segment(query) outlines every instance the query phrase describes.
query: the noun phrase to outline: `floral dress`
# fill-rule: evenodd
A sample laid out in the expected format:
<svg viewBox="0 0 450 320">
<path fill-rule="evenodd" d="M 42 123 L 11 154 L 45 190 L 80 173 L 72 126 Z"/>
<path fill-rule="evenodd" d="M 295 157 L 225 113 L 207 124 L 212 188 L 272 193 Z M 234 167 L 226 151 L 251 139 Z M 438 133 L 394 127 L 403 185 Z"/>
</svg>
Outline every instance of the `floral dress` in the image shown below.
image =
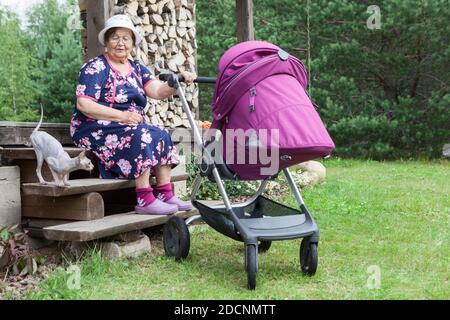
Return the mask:
<svg viewBox="0 0 450 320">
<path fill-rule="evenodd" d="M 145 122 L 138 125 L 133 125 L 117 122 L 91 119 L 83 114 L 75 107 L 71 120 L 70 131 L 71 136 L 76 146 L 91 150 L 97 156 L 100 178 L 109 179 L 137 179 L 145 170 L 161 165 L 170 165 L 174 168 L 179 162 L 179 157 L 173 144 L 169 132 L 165 128 Z M 136 61 L 129 60 L 129 73 L 123 77 L 118 70 L 114 68 L 110 62 L 106 53 L 88 61 L 81 69 L 75 96 L 86 98 L 96 102 L 106 107 L 113 108 L 123 111 L 135 111 L 141 114 L 145 119 L 143 110 L 148 102 L 144 90 L 155 78 L 147 68 Z"/>
</svg>

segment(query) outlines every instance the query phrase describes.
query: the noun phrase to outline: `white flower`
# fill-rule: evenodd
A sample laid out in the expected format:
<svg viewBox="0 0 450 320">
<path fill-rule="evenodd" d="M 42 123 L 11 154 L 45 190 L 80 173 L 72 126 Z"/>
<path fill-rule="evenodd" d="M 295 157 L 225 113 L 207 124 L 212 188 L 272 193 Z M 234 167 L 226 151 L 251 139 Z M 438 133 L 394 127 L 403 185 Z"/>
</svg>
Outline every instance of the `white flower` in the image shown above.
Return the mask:
<svg viewBox="0 0 450 320">
<path fill-rule="evenodd" d="M 102 131 L 103 130 L 97 130 L 99 131 L 95 131 L 90 134 L 97 140 L 100 140 L 101 139 Z"/>
<path fill-rule="evenodd" d="M 118 94 L 116 94 L 115 98 L 115 102 L 120 103 L 124 103 L 128 101 L 128 97 L 125 91 L 121 89 Z"/>
<path fill-rule="evenodd" d="M 97 73 L 99 73 L 106 68 L 104 62 L 100 59 L 95 59 L 94 61 L 87 66 L 85 70 L 85 74 L 88 74 L 93 75 Z"/>
<path fill-rule="evenodd" d="M 76 96 L 84 96 L 85 94 L 86 85 L 82 85 L 81 84 L 77 85 L 76 92 Z"/>
<path fill-rule="evenodd" d="M 115 149 L 119 143 L 117 135 L 113 134 L 108 134 L 105 139 L 105 146 L 109 148 Z"/>
<path fill-rule="evenodd" d="M 124 174 L 124 175 L 128 176 L 131 171 L 131 165 L 128 161 L 124 159 L 120 159 L 117 163 L 121 170 Z"/>
<path fill-rule="evenodd" d="M 138 85 L 135 79 L 131 77 L 130 77 L 127 79 L 128 81 L 133 87 L 138 88 Z"/>
<path fill-rule="evenodd" d="M 150 133 L 146 132 L 145 134 L 144 132 L 141 136 L 141 141 L 145 143 L 150 143 L 152 142 L 152 138 Z"/>
</svg>

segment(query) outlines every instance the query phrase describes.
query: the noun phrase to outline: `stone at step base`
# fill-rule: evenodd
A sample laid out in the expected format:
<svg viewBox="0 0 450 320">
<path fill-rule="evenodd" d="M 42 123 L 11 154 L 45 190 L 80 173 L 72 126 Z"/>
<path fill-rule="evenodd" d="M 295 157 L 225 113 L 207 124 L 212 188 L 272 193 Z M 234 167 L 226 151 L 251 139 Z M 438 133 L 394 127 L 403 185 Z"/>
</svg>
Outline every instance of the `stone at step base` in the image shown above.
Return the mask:
<svg viewBox="0 0 450 320">
<path fill-rule="evenodd" d="M 109 258 L 114 259 L 118 259 L 128 257 L 136 257 L 151 251 L 151 245 L 149 237 L 143 234 L 139 239 L 129 242 L 121 242 L 117 241 L 111 242 L 104 242 L 100 244 L 100 249 L 103 256 Z"/>
</svg>

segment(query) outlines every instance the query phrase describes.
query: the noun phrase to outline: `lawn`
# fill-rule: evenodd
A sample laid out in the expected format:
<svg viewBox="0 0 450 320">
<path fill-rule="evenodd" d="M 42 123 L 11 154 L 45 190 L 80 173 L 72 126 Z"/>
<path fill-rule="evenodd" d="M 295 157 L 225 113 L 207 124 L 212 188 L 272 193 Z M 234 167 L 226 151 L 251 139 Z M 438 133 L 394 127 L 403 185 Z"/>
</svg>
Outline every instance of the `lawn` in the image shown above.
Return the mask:
<svg viewBox="0 0 450 320">
<path fill-rule="evenodd" d="M 40 285 L 37 291 L 24 297 L 30 299 L 449 299 L 449 225 L 450 203 L 450 163 L 445 161 L 425 162 L 418 161 L 386 162 L 347 160 L 330 160 L 325 163 L 327 170 L 326 182 L 313 188 L 304 190 L 303 195 L 308 208 L 315 218 L 321 230 L 321 240 L 319 246 L 319 267 L 315 276 L 307 277 L 300 274 L 298 253 L 300 240 L 275 242 L 268 252 L 260 255 L 256 291 L 246 290 L 246 278 L 242 243 L 226 238 L 204 225 L 195 226 L 191 234 L 191 251 L 186 261 L 179 263 L 164 257 L 160 242 L 154 241 L 152 253 L 138 258 L 118 261 L 105 260 L 93 249 L 85 259 L 73 263 L 81 268 L 80 289 L 69 289 L 67 283 L 71 276 L 62 267 L 50 274 Z M 283 202 L 295 205 L 294 198 L 287 194 Z M 379 282 L 373 281 L 378 271 Z"/>
</svg>

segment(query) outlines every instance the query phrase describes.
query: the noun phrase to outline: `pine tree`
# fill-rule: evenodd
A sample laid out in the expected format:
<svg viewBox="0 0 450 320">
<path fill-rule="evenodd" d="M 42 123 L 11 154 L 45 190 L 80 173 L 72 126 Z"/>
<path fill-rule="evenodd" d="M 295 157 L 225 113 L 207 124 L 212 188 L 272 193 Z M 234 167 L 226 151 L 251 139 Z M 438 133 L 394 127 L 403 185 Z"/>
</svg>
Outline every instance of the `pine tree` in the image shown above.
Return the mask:
<svg viewBox="0 0 450 320">
<path fill-rule="evenodd" d="M 38 115 L 31 108 L 38 94 L 37 89 L 31 79 L 39 73 L 36 67 L 36 60 L 31 56 L 26 44 L 28 40 L 20 28 L 20 23 L 18 17 L 12 12 L 6 9 L 0 8 L 0 39 L 0 56 L 3 60 L 0 64 L 0 121 L 34 121 Z"/>
<path fill-rule="evenodd" d="M 40 62 L 39 69 L 42 71 L 41 76 L 36 79 L 37 85 L 42 93 L 39 98 L 39 102 L 43 104 L 46 121 L 53 122 L 69 122 L 75 101 L 75 89 L 79 70 L 82 64 L 82 53 L 81 38 L 79 30 L 75 30 L 68 28 L 68 22 L 73 12 L 68 8 L 75 3 L 73 1 L 69 1 L 61 7 L 56 0 L 45 0 L 44 2 L 35 6 L 29 13 L 29 22 L 28 31 L 33 40 L 32 41 L 33 50 Z"/>
</svg>

